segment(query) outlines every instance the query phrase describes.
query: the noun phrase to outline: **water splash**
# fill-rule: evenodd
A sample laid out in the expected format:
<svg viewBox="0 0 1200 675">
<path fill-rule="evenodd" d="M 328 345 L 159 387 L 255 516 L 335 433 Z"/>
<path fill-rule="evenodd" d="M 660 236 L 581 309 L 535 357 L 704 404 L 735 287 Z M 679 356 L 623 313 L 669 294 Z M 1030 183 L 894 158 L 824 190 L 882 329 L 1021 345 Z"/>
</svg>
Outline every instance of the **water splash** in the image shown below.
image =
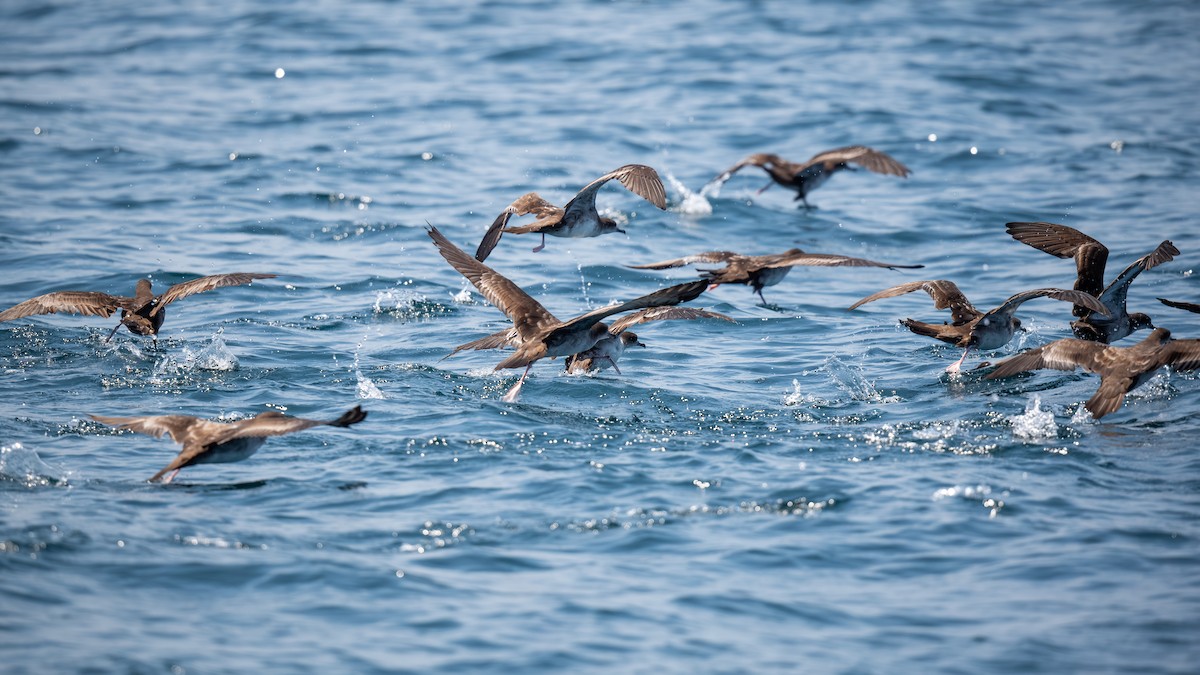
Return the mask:
<svg viewBox="0 0 1200 675">
<path fill-rule="evenodd" d="M 353 369 L 356 379 L 356 396 L 360 399 L 377 399 L 381 400 L 387 398 L 384 394 L 370 378 L 363 374 L 360 365 L 360 353 L 369 336 L 365 334 L 355 347 L 353 365 Z"/>
<path fill-rule="evenodd" d="M 1010 420 L 1014 435 L 1019 438 L 1031 440 L 1057 438 L 1059 431 L 1052 412 L 1048 410 L 1042 410 L 1040 406 L 1040 396 L 1034 394 L 1032 398 L 1027 404 L 1023 414 L 1013 416 Z"/>
<path fill-rule="evenodd" d="M 240 360 L 229 350 L 222 337 L 223 329 L 219 329 L 203 347 L 195 348 L 184 345 L 179 358 L 168 355 L 155 362 L 148 383 L 157 386 L 170 386 L 178 384 L 178 380 L 199 371 L 227 372 L 237 370 Z"/>
<path fill-rule="evenodd" d="M 231 371 L 237 369 L 239 362 L 237 358 L 228 348 L 223 339 L 223 328 L 218 328 L 217 332 L 211 337 L 207 345 L 195 350 L 185 347 L 183 351 L 187 368 L 214 371 Z"/>
<path fill-rule="evenodd" d="M 833 383 L 853 400 L 874 403 L 896 403 L 901 400 L 898 395 L 885 396 L 875 387 L 874 382 L 866 379 L 861 366 L 854 367 L 847 364 L 835 355 L 827 358 L 819 369 L 827 374 Z"/>
<path fill-rule="evenodd" d="M 811 394 L 806 394 L 801 391 L 801 385 L 799 379 L 793 379 L 792 383 L 793 387 L 792 391 L 788 392 L 783 399 L 783 405 L 790 407 L 793 406 L 810 406 L 823 407 L 828 405 L 828 401 L 818 398 Z"/>
<path fill-rule="evenodd" d="M 44 462 L 35 451 L 26 448 L 19 442 L 0 447 L 0 483 L 11 482 L 30 489 L 39 487 L 60 486 L 68 484 L 66 478 L 55 474 L 63 474 Z"/>
<path fill-rule="evenodd" d="M 715 197 L 719 194 L 721 183 L 710 183 L 706 185 L 697 193 L 690 190 L 671 174 L 667 171 L 666 176 L 669 185 L 674 194 L 672 200 L 675 204 L 669 209 L 684 215 L 701 216 L 712 214 L 713 209 L 708 197 Z"/>
</svg>

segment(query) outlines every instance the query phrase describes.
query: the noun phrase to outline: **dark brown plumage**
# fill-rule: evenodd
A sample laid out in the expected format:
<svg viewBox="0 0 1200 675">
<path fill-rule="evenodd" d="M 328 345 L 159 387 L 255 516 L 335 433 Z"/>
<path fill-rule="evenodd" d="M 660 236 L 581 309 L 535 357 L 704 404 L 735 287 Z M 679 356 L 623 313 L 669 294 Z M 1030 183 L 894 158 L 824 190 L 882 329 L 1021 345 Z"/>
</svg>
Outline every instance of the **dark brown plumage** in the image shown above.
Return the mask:
<svg viewBox="0 0 1200 675">
<path fill-rule="evenodd" d="M 595 205 L 597 192 L 608 181 L 615 179 L 631 191 L 647 200 L 660 209 L 666 209 L 665 189 L 656 171 L 650 166 L 631 164 L 619 168 L 597 179 L 585 187 L 561 209 L 534 193 L 528 193 L 518 198 L 499 215 L 488 229 L 477 249 L 475 258 L 481 262 L 486 260 L 505 232 L 514 234 L 537 233 L 542 235 L 541 244 L 532 250 L 536 253 L 544 248 L 546 235 L 571 238 L 592 237 L 614 232 L 623 232 L 612 219 L 600 217 Z M 525 226 L 507 227 L 508 220 L 513 216 L 535 215 L 538 219 L 534 222 Z"/>
<path fill-rule="evenodd" d="M 910 282 L 889 288 L 859 300 L 850 306 L 850 310 L 879 299 L 893 297 L 919 290 L 925 290 L 933 300 L 937 309 L 950 309 L 952 313 L 950 324 L 930 324 L 910 319 L 901 320 L 902 324 L 913 332 L 964 348 L 963 357 L 946 370 L 957 373 L 971 348 L 986 350 L 996 349 L 1008 343 L 1022 324 L 1014 314 L 1018 307 L 1026 301 L 1040 297 L 1047 297 L 1058 300 L 1083 304 L 1100 313 L 1107 311 L 1098 300 L 1084 292 L 1049 288 L 1029 290 L 1013 295 L 999 306 L 987 312 L 982 312 L 975 308 L 953 282 L 946 280 L 927 280 Z"/>
<path fill-rule="evenodd" d="M 514 353 L 496 365 L 495 369 L 526 367 L 518 383 L 505 396 L 503 401 L 514 401 L 532 365 L 541 358 L 567 356 L 589 349 L 608 334 L 608 329 L 601 321 L 611 315 L 644 308 L 678 304 L 698 297 L 708 284 L 699 281 L 672 286 L 626 302 L 594 310 L 566 321 L 560 321 L 513 282 L 455 246 L 432 225 L 428 230 L 429 235 L 446 261 L 462 274 L 495 306 L 508 316 L 520 338 Z"/>
<path fill-rule="evenodd" d="M 1028 351 L 1000 362 L 995 370 L 987 375 L 987 379 L 1006 378 L 1025 371 L 1045 368 L 1070 371 L 1080 367 L 1101 377 L 1100 387 L 1084 405 L 1097 420 L 1120 408 L 1127 393 L 1149 380 L 1159 368 L 1169 366 L 1182 372 L 1200 369 L 1200 339 L 1173 340 L 1166 328 L 1156 328 L 1142 341 L 1130 347 L 1117 347 L 1074 338 L 1062 339 Z"/>
<path fill-rule="evenodd" d="M 1167 306 L 1195 313 L 1200 313 L 1200 304 L 1178 301 L 1174 301 L 1162 298 L 1156 298 L 1162 303 Z"/>
<path fill-rule="evenodd" d="M 275 411 L 264 412 L 252 418 L 226 423 L 207 420 L 185 415 L 172 415 L 131 417 L 89 416 L 93 419 L 104 424 L 160 438 L 166 434 L 184 447 L 174 460 L 148 480 L 153 483 L 169 473 L 163 483 L 169 483 L 182 468 L 198 464 L 235 462 L 243 460 L 254 454 L 269 437 L 292 433 L 316 426 L 348 427 L 365 419 L 368 413 L 356 406 L 335 420 L 323 421 L 291 417 Z"/>
<path fill-rule="evenodd" d="M 173 285 L 161 295 L 155 297 L 149 279 L 142 279 L 137 282 L 134 297 L 114 296 L 99 292 L 71 291 L 55 292 L 35 297 L 0 313 L 0 322 L 36 315 L 62 312 L 107 318 L 119 309 L 121 313 L 121 321 L 109 335 L 109 340 L 122 324 L 134 334 L 156 336 L 165 318 L 165 306 L 176 300 L 220 287 L 248 284 L 257 279 L 275 278 L 275 274 L 241 273 L 230 273 L 202 277 Z"/>
<path fill-rule="evenodd" d="M 668 269 L 696 263 L 725 263 L 726 267 L 713 270 L 698 270 L 702 277 L 714 286 L 722 284 L 742 284 L 751 286 L 765 304 L 762 288 L 779 284 L 793 266 L 848 267 L 876 267 L 892 269 L 918 269 L 925 265 L 899 265 L 834 254 L 808 253 L 795 248 L 782 253 L 756 256 L 749 256 L 727 251 L 712 251 L 654 263 L 626 266 L 633 269 Z"/>
<path fill-rule="evenodd" d="M 565 370 L 574 373 L 581 373 L 613 367 L 620 374 L 617 362 L 626 347 L 635 346 L 645 347 L 636 334 L 629 330 L 632 326 L 651 321 L 666 320 L 690 320 L 710 318 L 734 322 L 732 318 L 719 313 L 693 307 L 664 306 L 644 309 L 627 315 L 608 326 L 607 334 L 588 350 L 565 357 Z M 522 341 L 519 332 L 511 327 L 480 339 L 459 345 L 443 359 L 465 350 L 479 350 L 509 348 L 516 348 Z"/>
<path fill-rule="evenodd" d="M 797 191 L 795 200 L 802 201 L 806 209 L 816 208 L 807 202 L 807 195 L 820 186 L 838 171 L 848 169 L 854 164 L 876 173 L 906 177 L 911 173 L 908 168 L 887 154 L 865 146 L 856 145 L 837 148 L 819 153 L 803 163 L 790 162 L 774 154 L 762 153 L 750 155 L 714 178 L 708 185 L 720 186 L 744 166 L 758 166 L 768 173 L 773 182 Z M 772 185 L 769 183 L 758 191 L 764 191 Z"/>
<path fill-rule="evenodd" d="M 1116 341 L 1141 328 L 1154 328 L 1151 318 L 1145 313 L 1128 313 L 1126 304 L 1129 286 L 1140 273 L 1171 260 L 1181 252 L 1169 240 L 1165 240 L 1153 251 L 1126 267 L 1106 288 L 1103 284 L 1109 251 L 1102 243 L 1075 229 L 1064 225 L 1045 222 L 1011 222 L 1006 225 L 1008 233 L 1016 240 L 1060 258 L 1074 258 L 1077 266 L 1077 278 L 1074 288 L 1098 298 L 1109 311 L 1108 316 L 1098 315 L 1086 307 L 1076 305 L 1073 312 L 1079 319 L 1071 324 L 1076 337 L 1106 343 Z"/>
</svg>

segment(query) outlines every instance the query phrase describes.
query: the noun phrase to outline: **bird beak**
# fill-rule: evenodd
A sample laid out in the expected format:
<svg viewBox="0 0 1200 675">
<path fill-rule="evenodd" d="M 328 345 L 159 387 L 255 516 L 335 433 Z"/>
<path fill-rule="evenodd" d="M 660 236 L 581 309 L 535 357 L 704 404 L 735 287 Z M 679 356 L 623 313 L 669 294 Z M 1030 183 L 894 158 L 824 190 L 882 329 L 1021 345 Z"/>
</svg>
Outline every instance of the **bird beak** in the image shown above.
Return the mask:
<svg viewBox="0 0 1200 675">
<path fill-rule="evenodd" d="M 634 343 L 637 346 L 644 348 L 648 345 L 639 340 Z"/>
</svg>

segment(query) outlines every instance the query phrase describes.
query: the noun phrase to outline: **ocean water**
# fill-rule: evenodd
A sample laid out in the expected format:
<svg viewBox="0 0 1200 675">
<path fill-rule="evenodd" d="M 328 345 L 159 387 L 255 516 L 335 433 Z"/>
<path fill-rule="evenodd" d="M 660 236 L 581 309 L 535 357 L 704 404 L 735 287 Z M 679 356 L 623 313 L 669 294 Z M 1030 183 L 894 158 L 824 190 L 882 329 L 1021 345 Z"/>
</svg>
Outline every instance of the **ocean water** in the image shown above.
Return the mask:
<svg viewBox="0 0 1200 675">
<path fill-rule="evenodd" d="M 1135 281 L 1129 303 L 1181 337 L 1200 337 L 1200 316 L 1161 306 L 1155 297 L 1200 302 L 1200 182 L 1199 6 L 1191 2 L 466 2 L 10 3 L 0 6 L 0 306 L 66 288 L 126 294 L 145 276 L 161 288 L 196 276 L 240 270 L 280 276 L 174 303 L 157 344 L 124 331 L 104 342 L 115 320 L 55 314 L 0 324 L 0 648 L 5 673 L 154 672 L 1195 672 L 1200 614 L 1200 385 L 1194 375 L 1164 371 L 1099 423 L 1079 412 L 1098 380 L 1084 373 L 1044 372 L 1003 382 L 945 375 L 959 350 L 906 332 L 898 318 L 946 319 L 922 293 L 844 309 L 883 287 L 922 278 L 954 280 L 982 308 L 1023 289 L 1073 284 L 1074 266 L 1009 239 L 1005 222 L 1040 219 L 1079 227 L 1111 248 L 1109 277 L 1168 238 L 1183 254 Z M 491 370 L 502 354 L 476 351 L 441 360 L 452 346 L 501 329 L 507 322 L 431 246 L 427 222 L 470 251 L 503 207 L 530 190 L 560 204 L 596 177 L 630 162 L 654 165 L 668 184 L 669 210 L 660 211 L 613 183 L 597 203 L 628 232 L 594 239 L 505 238 L 488 262 L 563 318 L 694 277 L 692 267 L 658 272 L 623 267 L 719 248 L 754 254 L 800 248 L 927 266 L 921 270 L 797 268 L 761 302 L 747 287 L 721 286 L 692 303 L 737 320 L 647 323 L 617 372 L 570 377 L 558 361 L 537 363 L 517 404 L 499 400 L 520 372 Z M 357 403 L 370 412 L 363 424 L 275 438 L 245 463 L 189 467 L 170 486 L 145 483 L 179 448 L 169 440 L 112 431 L 86 415 L 184 414 L 233 420 L 271 409 L 328 420 Z M 811 196 L 812 212 L 747 168 L 713 194 L 706 181 L 751 152 L 773 152 L 795 161 L 844 144 L 870 144 L 911 167 L 909 179 L 844 171 Z M 1029 330 L 998 352 L 970 356 L 968 367 L 1069 335 L 1066 304 L 1034 299 L 1019 312 Z"/>
</svg>

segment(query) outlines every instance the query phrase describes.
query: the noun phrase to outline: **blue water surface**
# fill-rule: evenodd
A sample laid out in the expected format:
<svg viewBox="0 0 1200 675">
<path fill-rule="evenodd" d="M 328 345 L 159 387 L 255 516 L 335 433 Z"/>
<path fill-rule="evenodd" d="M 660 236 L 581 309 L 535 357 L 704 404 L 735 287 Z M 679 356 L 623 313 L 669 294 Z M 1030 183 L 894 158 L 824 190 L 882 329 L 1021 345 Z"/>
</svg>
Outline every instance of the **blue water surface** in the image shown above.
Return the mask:
<svg viewBox="0 0 1200 675">
<path fill-rule="evenodd" d="M 1200 6 L 1193 2 L 632 2 L 8 2 L 0 7 L 0 306 L 66 288 L 127 295 L 146 276 L 160 289 L 200 275 L 248 270 L 280 276 L 174 303 L 157 343 L 124 331 L 104 342 L 115 320 L 55 314 L 0 324 L 0 650 L 5 672 L 846 672 L 1195 672 L 1200 614 L 1200 385 L 1190 373 L 1162 372 L 1099 423 L 1080 413 L 1098 378 L 1053 370 L 1002 382 L 943 373 L 960 350 L 907 332 L 896 319 L 947 320 L 921 292 L 846 311 L 854 300 L 907 280 L 951 278 L 983 309 L 1023 289 L 1074 284 L 1074 265 L 1011 240 L 1006 221 L 1047 220 L 1082 229 L 1111 248 L 1109 277 L 1168 238 L 1183 254 L 1135 281 L 1129 303 L 1180 337 L 1200 337 L 1200 316 L 1161 306 L 1155 297 L 1199 302 L 1200 176 Z M 537 363 L 517 404 L 500 401 L 520 371 L 493 371 L 501 352 L 471 352 L 440 361 L 452 346 L 504 328 L 507 320 L 436 253 L 424 230 L 431 223 L 469 251 L 501 209 L 529 190 L 561 205 L 590 180 L 629 162 L 655 166 L 668 184 L 669 210 L 660 211 L 612 182 L 597 203 L 628 232 L 585 240 L 506 236 L 488 262 L 563 318 L 695 277 L 692 267 L 656 272 L 623 267 L 710 250 L 770 253 L 793 247 L 926 266 L 921 270 L 797 268 L 761 301 L 745 286 L 721 286 L 692 303 L 737 320 L 646 323 L 616 372 L 566 376 L 559 361 Z M 169 486 L 145 483 L 179 448 L 168 440 L 115 432 L 86 416 L 176 414 L 233 420 L 273 409 L 328 420 L 357 403 L 370 412 L 362 425 L 277 437 L 245 463 L 189 467 Z M 754 151 L 801 161 L 821 150 L 866 143 L 911 167 L 909 179 L 845 171 L 812 195 L 807 212 L 756 169 L 744 169 L 714 194 L 700 189 L 722 170 Z M 1069 336 L 1067 304 L 1037 299 L 1020 308 L 1028 332 L 967 366 Z"/>
</svg>

